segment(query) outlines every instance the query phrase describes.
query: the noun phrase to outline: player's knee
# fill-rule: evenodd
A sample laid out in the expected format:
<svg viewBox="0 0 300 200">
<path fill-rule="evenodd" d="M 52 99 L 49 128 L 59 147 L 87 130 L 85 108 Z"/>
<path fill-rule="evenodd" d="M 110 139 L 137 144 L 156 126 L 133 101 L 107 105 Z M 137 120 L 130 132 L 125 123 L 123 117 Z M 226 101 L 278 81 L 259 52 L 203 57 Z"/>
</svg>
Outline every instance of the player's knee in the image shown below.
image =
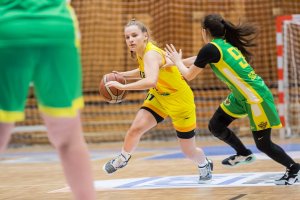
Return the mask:
<svg viewBox="0 0 300 200">
<path fill-rule="evenodd" d="M 255 131 L 254 130 L 253 134 L 254 139 L 257 149 L 264 153 L 268 153 L 268 152 L 272 151 L 273 147 L 273 142 L 272 142 L 270 137 L 271 131 L 271 129 L 265 129 L 267 130 Z"/>
<path fill-rule="evenodd" d="M 226 127 L 221 124 L 215 123 L 217 122 L 213 120 L 215 119 L 211 119 L 209 122 L 208 127 L 209 131 L 216 137 L 222 140 L 223 140 L 228 137 L 228 134 L 227 127 Z"/>
<path fill-rule="evenodd" d="M 187 132 L 181 132 L 176 130 L 177 134 L 177 137 L 181 139 L 189 139 L 194 137 L 195 135 L 195 130 L 194 130 Z"/>
<path fill-rule="evenodd" d="M 261 137 L 257 139 L 255 137 L 255 143 L 258 150 L 264 153 L 268 153 L 273 151 L 274 145 L 273 147 L 273 142 L 268 138 L 267 137 L 265 138 Z"/>
<path fill-rule="evenodd" d="M 74 118 L 67 118 L 63 119 L 45 116 L 44 117 L 48 132 L 48 137 L 52 145 L 58 150 L 67 148 L 67 147 L 76 143 L 76 142 L 73 141 L 77 141 L 81 139 L 81 126 L 80 117 L 78 116 Z"/>
<path fill-rule="evenodd" d="M 266 151 L 266 149 L 263 144 L 262 142 L 256 142 L 256 146 L 259 151 L 264 152 Z"/>
<path fill-rule="evenodd" d="M 223 128 L 219 126 L 218 125 L 218 124 L 214 119 L 213 117 L 209 122 L 208 127 L 209 131 L 215 136 L 217 137 L 219 135 Z"/>
<path fill-rule="evenodd" d="M 144 132 L 144 127 L 139 125 L 134 125 L 130 127 L 127 133 L 128 136 L 133 137 L 138 137 L 142 135 L 145 131 Z"/>
</svg>

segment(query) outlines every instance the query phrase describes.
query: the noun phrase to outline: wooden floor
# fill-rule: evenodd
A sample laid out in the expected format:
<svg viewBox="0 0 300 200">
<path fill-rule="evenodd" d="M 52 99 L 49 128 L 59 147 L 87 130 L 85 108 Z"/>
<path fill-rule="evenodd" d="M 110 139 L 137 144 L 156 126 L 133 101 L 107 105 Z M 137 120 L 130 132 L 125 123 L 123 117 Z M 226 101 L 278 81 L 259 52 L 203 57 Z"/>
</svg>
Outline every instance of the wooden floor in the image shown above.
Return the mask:
<svg viewBox="0 0 300 200">
<path fill-rule="evenodd" d="M 93 168 L 98 200 L 134 200 L 147 199 L 186 200 L 213 199 L 220 200 L 253 199 L 257 200 L 268 199 L 272 200 L 281 199 L 296 200 L 300 199 L 300 184 L 289 186 L 277 186 L 270 184 L 267 186 L 256 185 L 248 186 L 241 184 L 234 186 L 230 186 L 225 182 L 217 187 L 210 186 L 200 187 L 191 186 L 182 184 L 179 179 L 172 189 L 164 186 L 166 184 L 153 184 L 154 188 L 136 188 L 132 187 L 112 188 L 106 188 L 101 186 L 101 181 L 109 180 L 113 180 L 117 183 L 124 179 L 128 179 L 152 177 L 168 177 L 174 180 L 175 176 L 184 177 L 186 181 L 190 175 L 197 176 L 197 170 L 193 163 L 185 158 L 170 156 L 176 155 L 180 152 L 177 142 L 142 142 L 126 168 L 122 169 L 113 175 L 106 175 L 102 170 L 102 166 L 109 158 L 118 153 L 122 143 L 94 144 L 89 146 L 93 161 Z M 71 194 L 67 191 L 61 168 L 54 151 L 50 146 L 32 146 L 30 147 L 9 148 L 5 154 L 1 155 L 0 164 L 0 200 L 8 199 L 17 200 L 42 200 L 71 199 Z M 271 160 L 262 158 L 251 164 L 232 168 L 222 167 L 220 161 L 227 156 L 221 154 L 209 156 L 214 162 L 214 173 L 215 177 L 226 177 L 236 173 L 241 173 L 246 175 L 249 173 L 261 173 L 280 172 L 284 173 L 285 169 L 280 165 Z M 226 145 L 214 139 L 206 139 L 201 142 L 199 138 L 198 145 L 207 148 L 226 146 Z M 291 139 L 287 140 L 276 140 L 276 142 L 282 144 L 300 144 L 300 139 Z M 252 140 L 243 139 L 248 145 L 253 145 Z M 159 156 L 166 156 L 159 160 Z M 257 179 L 258 183 L 264 180 Z M 191 182 L 196 181 L 196 179 L 192 179 Z M 299 158 L 295 159 L 300 162 Z"/>
</svg>

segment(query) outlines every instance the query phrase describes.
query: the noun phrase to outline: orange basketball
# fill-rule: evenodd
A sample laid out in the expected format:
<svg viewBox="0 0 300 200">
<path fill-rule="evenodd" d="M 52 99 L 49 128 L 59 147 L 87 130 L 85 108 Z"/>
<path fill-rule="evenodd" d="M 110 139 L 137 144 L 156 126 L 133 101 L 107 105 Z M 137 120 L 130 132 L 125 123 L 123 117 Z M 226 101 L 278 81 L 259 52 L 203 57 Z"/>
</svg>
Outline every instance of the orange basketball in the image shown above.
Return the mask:
<svg viewBox="0 0 300 200">
<path fill-rule="evenodd" d="M 110 103 L 119 103 L 123 101 L 126 96 L 127 92 L 126 90 L 120 90 L 113 87 L 109 87 L 105 86 L 106 83 L 110 81 L 118 81 L 119 83 L 126 84 L 126 80 L 122 75 L 115 73 L 110 73 L 104 75 L 100 83 L 99 88 L 100 95 L 104 98 L 104 100 Z"/>
</svg>

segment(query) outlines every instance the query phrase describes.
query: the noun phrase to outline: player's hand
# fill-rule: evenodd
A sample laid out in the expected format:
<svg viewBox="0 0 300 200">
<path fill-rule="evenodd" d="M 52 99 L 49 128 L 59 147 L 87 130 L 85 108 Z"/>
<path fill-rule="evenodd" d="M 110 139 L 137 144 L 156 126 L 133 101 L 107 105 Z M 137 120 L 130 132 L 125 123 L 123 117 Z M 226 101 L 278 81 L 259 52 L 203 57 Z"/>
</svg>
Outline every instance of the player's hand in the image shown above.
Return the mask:
<svg viewBox="0 0 300 200">
<path fill-rule="evenodd" d="M 116 81 L 110 81 L 106 83 L 105 86 L 108 87 L 114 87 L 120 90 L 124 90 L 125 89 L 125 85 L 120 83 Z"/>
<path fill-rule="evenodd" d="M 166 56 L 166 61 L 165 65 L 161 66 L 164 67 L 162 68 L 169 67 L 176 65 L 167 57 Z M 165 55 L 166 55 L 166 54 L 165 53 Z"/>
<path fill-rule="evenodd" d="M 123 76 L 123 72 L 116 71 L 112 71 L 112 73 L 118 74 Z"/>
<path fill-rule="evenodd" d="M 178 53 L 177 51 L 173 44 L 168 45 L 167 43 L 165 50 L 167 58 L 169 58 L 173 63 L 178 64 L 176 63 L 181 62 L 182 57 L 182 53 L 181 48 Z"/>
</svg>

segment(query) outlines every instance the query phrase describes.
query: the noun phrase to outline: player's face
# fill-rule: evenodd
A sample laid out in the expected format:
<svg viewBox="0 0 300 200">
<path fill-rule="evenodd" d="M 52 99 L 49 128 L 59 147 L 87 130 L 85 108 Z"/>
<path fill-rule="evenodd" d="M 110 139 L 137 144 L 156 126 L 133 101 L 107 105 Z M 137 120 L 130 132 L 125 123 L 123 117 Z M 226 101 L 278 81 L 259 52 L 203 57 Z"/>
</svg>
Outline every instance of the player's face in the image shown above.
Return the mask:
<svg viewBox="0 0 300 200">
<path fill-rule="evenodd" d="M 126 27 L 124 32 L 125 36 L 126 43 L 129 49 L 134 52 L 140 51 L 144 51 L 145 46 L 147 39 L 147 35 L 140 30 L 139 27 L 135 25 L 131 25 L 131 26 Z"/>
<path fill-rule="evenodd" d="M 206 29 L 202 28 L 201 33 L 202 31 L 202 36 L 204 43 L 208 43 L 209 42 Z"/>
</svg>

